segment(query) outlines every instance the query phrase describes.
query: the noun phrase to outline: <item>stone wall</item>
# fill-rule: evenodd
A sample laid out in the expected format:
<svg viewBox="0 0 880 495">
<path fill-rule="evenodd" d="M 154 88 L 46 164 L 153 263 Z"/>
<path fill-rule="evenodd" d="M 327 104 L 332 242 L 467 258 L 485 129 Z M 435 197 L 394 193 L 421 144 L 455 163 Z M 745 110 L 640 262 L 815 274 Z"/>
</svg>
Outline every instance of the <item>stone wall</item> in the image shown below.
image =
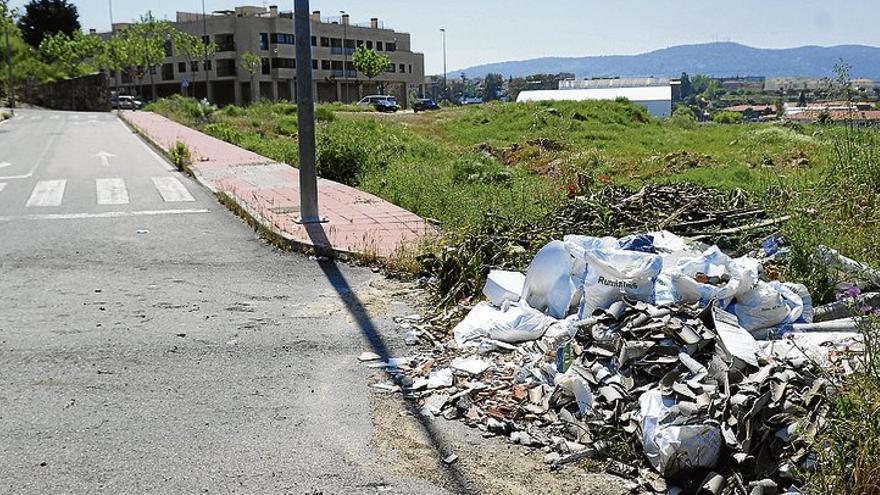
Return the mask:
<svg viewBox="0 0 880 495">
<path fill-rule="evenodd" d="M 95 74 L 41 84 L 30 89 L 26 97 L 26 101 L 31 104 L 49 109 L 75 111 L 111 111 L 109 78 L 107 74 L 101 73 Z"/>
</svg>

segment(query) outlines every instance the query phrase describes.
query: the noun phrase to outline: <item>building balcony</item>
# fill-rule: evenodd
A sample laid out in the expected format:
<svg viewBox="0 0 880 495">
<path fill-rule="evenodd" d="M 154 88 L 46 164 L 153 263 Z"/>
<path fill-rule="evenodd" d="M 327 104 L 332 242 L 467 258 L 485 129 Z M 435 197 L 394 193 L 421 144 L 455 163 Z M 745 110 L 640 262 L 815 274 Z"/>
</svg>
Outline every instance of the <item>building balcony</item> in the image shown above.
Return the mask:
<svg viewBox="0 0 880 495">
<path fill-rule="evenodd" d="M 332 70 L 330 72 L 332 77 L 337 78 L 357 78 L 357 71 L 351 70 Z"/>
<path fill-rule="evenodd" d="M 353 48 L 331 47 L 331 54 L 340 55 L 351 55 L 354 53 L 355 49 Z"/>
<path fill-rule="evenodd" d="M 234 42 L 230 42 L 226 43 L 218 43 L 217 46 L 217 52 L 232 52 L 236 51 L 236 46 Z"/>
</svg>

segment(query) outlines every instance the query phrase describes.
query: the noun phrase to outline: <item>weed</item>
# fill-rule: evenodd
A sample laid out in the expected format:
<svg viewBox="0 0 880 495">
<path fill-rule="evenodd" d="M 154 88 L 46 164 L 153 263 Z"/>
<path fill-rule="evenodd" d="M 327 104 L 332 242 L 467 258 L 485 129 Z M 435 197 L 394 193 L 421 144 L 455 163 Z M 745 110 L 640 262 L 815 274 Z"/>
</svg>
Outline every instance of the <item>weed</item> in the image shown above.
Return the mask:
<svg viewBox="0 0 880 495">
<path fill-rule="evenodd" d="M 192 155 L 187 145 L 181 141 L 176 141 L 175 145 L 168 152 L 171 162 L 181 171 L 191 174 Z"/>
</svg>

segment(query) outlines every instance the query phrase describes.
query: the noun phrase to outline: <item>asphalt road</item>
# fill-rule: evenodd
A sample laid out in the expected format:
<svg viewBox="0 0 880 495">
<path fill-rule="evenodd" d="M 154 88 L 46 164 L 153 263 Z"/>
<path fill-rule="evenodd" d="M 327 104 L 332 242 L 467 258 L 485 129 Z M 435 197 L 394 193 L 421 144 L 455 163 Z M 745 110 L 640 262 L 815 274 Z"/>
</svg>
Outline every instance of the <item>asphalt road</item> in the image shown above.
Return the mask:
<svg viewBox="0 0 880 495">
<path fill-rule="evenodd" d="M 391 476 L 371 444 L 373 432 L 366 370 L 354 357 L 376 343 L 383 320 L 360 311 L 367 307 L 385 315 L 389 298 L 370 286 L 378 277 L 367 270 L 319 262 L 270 248 L 196 183 L 174 171 L 112 115 L 26 110 L 0 126 L 0 436 L 0 493 L 434 493 L 440 490 L 421 481 Z"/>
</svg>

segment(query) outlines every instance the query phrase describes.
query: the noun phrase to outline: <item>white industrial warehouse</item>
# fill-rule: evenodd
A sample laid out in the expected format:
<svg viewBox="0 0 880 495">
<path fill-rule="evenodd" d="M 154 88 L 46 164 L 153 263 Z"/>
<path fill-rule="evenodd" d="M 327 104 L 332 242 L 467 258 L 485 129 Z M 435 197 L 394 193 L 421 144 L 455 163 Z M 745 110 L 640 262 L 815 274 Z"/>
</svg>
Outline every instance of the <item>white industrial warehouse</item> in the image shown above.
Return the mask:
<svg viewBox="0 0 880 495">
<path fill-rule="evenodd" d="M 670 115 L 672 110 L 672 88 L 669 84 L 660 86 L 626 87 L 612 87 L 581 89 L 535 90 L 521 91 L 516 102 L 543 101 L 574 101 L 597 100 L 615 100 L 619 98 L 625 98 L 632 102 L 645 106 L 650 114 L 659 117 L 666 117 Z"/>
</svg>

